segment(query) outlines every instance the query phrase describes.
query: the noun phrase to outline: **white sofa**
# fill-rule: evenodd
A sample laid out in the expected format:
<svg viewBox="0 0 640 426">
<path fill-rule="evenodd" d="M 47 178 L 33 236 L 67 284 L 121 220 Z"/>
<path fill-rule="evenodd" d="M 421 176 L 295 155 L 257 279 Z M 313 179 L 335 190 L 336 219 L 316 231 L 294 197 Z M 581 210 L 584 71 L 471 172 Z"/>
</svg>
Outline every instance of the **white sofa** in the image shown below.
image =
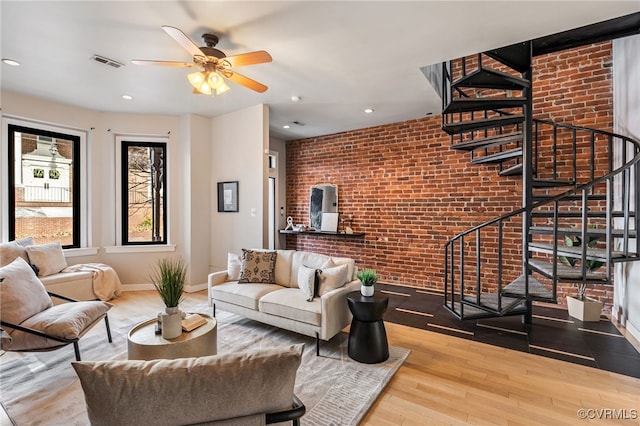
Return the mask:
<svg viewBox="0 0 640 426">
<path fill-rule="evenodd" d="M 275 283 L 239 283 L 237 276 L 238 263 L 234 265 L 233 254 L 229 254 L 229 263 L 228 270 L 211 273 L 208 277 L 208 292 L 210 304 L 215 315 L 216 306 L 228 312 L 236 313 L 248 318 L 298 333 L 316 338 L 316 351 L 319 355 L 320 339 L 327 341 L 337 334 L 351 322 L 351 316 L 346 299 L 347 293 L 359 289 L 360 284 L 356 276 L 357 272 L 354 260 L 349 258 L 341 258 L 303 251 L 287 250 L 277 250 L 274 275 Z M 325 289 L 324 293 L 308 301 L 308 297 L 298 285 L 299 270 L 303 265 L 320 271 L 346 264 L 345 282 L 334 288 Z M 322 280 L 322 272 L 319 272 L 319 279 Z"/>
</svg>

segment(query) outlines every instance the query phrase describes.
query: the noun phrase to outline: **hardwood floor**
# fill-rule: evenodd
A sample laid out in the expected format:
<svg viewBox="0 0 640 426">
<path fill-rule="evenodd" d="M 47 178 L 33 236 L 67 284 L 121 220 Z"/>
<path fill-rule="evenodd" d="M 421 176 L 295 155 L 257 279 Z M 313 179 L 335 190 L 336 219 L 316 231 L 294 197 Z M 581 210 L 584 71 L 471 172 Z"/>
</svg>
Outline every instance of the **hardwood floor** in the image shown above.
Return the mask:
<svg viewBox="0 0 640 426">
<path fill-rule="evenodd" d="M 389 344 L 410 349 L 411 354 L 373 406 L 362 425 L 458 425 L 465 424 L 528 425 L 623 424 L 639 424 L 640 402 L 640 380 L 605 371 L 424 330 L 386 322 Z M 152 316 L 163 306 L 159 298 L 153 291 L 125 293 L 114 302 L 119 313 L 113 316 L 112 325 L 125 320 L 128 312 L 145 312 Z M 186 295 L 183 306 L 206 302 L 206 291 Z M 589 420 L 582 420 L 579 416 L 580 410 L 584 410 Z M 621 416 L 627 420 L 615 421 L 616 416 Z"/>
<path fill-rule="evenodd" d="M 588 367 L 406 326 L 386 322 L 389 344 L 410 349 L 411 354 L 374 405 L 362 425 L 458 425 L 462 424 L 535 425 L 613 424 L 612 414 L 635 418 L 621 422 L 625 424 L 640 424 L 636 414 L 640 414 L 640 380 Z M 126 293 L 117 300 L 118 308 L 150 311 L 150 316 L 163 306 L 154 292 Z M 206 291 L 186 295 L 184 305 L 206 302 Z M 588 410 L 589 420 L 582 420 L 577 416 L 580 409 Z"/>
</svg>

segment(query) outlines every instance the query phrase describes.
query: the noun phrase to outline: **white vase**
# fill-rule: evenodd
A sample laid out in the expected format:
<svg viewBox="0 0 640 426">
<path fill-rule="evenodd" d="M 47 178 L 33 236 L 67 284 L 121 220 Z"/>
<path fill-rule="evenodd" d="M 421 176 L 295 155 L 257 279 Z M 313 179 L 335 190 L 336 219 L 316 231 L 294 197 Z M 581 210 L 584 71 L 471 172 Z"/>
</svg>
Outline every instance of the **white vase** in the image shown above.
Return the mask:
<svg viewBox="0 0 640 426">
<path fill-rule="evenodd" d="M 368 297 L 373 296 L 374 292 L 374 285 L 368 286 L 361 285 L 361 294 L 366 297 Z"/>
<path fill-rule="evenodd" d="M 162 337 L 166 339 L 172 339 L 177 337 L 181 335 L 182 331 L 181 320 L 182 322 L 182 315 L 178 307 L 165 307 L 165 313 L 161 314 L 162 322 Z"/>
</svg>

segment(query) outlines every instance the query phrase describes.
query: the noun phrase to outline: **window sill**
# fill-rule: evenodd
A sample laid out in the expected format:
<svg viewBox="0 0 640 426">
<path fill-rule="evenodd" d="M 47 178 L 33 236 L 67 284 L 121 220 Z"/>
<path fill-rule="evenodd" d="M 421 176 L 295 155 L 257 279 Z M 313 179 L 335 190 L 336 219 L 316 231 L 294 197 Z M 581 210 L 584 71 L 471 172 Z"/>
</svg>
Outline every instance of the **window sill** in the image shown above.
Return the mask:
<svg viewBox="0 0 640 426">
<path fill-rule="evenodd" d="M 74 257 L 86 256 L 95 255 L 98 253 L 98 248 L 90 247 L 86 247 L 82 248 L 78 248 L 66 249 L 63 250 L 65 257 L 71 258 Z"/>
<path fill-rule="evenodd" d="M 105 247 L 105 253 L 133 253 L 156 252 L 175 252 L 175 245 L 168 244 L 166 245 L 138 245 L 116 246 Z"/>
</svg>

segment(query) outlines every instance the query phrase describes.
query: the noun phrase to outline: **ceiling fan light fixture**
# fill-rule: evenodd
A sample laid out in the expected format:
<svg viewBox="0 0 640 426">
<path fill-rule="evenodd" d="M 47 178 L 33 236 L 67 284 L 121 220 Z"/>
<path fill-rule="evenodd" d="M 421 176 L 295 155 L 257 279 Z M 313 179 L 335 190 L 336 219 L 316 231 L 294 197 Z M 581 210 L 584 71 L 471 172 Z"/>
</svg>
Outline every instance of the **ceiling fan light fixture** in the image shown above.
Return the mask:
<svg viewBox="0 0 640 426">
<path fill-rule="evenodd" d="M 229 90 L 230 88 L 223 80 L 222 85 L 219 86 L 221 87 L 216 88 L 216 94 L 219 95 Z"/>
<path fill-rule="evenodd" d="M 225 85 L 223 78 L 218 73 L 214 71 L 209 73 L 208 76 L 207 80 L 210 87 L 217 90 L 219 88 L 223 85 Z"/>
<path fill-rule="evenodd" d="M 208 77 L 207 73 L 203 72 L 197 72 L 195 73 L 188 74 L 188 80 L 190 83 L 199 93 L 207 95 L 211 95 L 212 93 L 211 87 L 208 82 Z"/>
</svg>

